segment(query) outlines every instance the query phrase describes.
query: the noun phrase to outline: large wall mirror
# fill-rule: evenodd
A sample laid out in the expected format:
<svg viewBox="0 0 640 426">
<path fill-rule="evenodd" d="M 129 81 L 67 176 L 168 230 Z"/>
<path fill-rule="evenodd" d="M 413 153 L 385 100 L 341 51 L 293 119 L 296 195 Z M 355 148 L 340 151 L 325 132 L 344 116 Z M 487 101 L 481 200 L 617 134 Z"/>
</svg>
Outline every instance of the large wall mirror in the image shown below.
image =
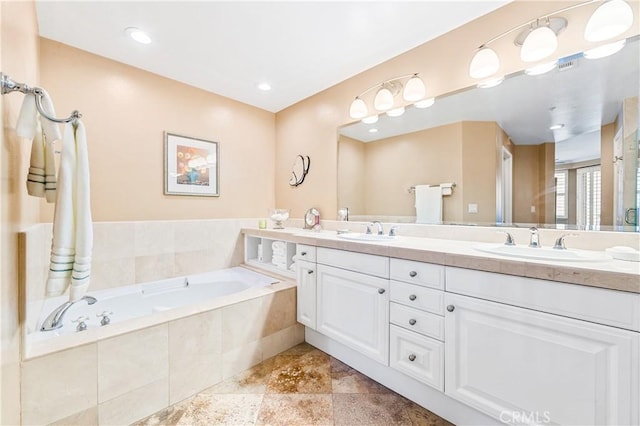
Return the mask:
<svg viewBox="0 0 640 426">
<path fill-rule="evenodd" d="M 598 59 L 588 59 L 581 53 L 561 59 L 545 74 L 531 75 L 523 71 L 507 76 L 502 84 L 491 88 L 468 88 L 438 97 L 429 108 L 408 107 L 403 115 L 394 118 L 382 113 L 376 123 L 367 124 L 361 121 L 338 128 L 338 208 L 348 207 L 351 220 L 378 220 L 398 222 L 416 222 L 415 185 L 456 184 L 442 199 L 442 224 L 516 225 L 521 224 L 571 229 L 638 231 L 638 209 L 640 200 L 639 165 L 638 99 L 640 80 L 640 39 L 636 36 L 627 40 L 626 46 L 616 54 Z"/>
</svg>

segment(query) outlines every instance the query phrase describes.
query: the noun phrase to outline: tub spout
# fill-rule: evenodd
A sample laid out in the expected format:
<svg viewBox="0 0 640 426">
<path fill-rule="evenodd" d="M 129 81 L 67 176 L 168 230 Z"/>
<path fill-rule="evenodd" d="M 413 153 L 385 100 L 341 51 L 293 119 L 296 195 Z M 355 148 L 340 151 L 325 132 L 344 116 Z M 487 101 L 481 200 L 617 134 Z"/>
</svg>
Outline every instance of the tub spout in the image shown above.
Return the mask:
<svg viewBox="0 0 640 426">
<path fill-rule="evenodd" d="M 48 315 L 43 324 L 40 331 L 49 331 L 63 327 L 62 326 L 62 321 L 65 314 L 70 307 L 76 303 L 84 300 L 90 305 L 91 305 L 97 302 L 97 298 L 90 296 L 85 296 L 80 299 L 74 302 L 68 301 L 64 303 L 57 308 Z"/>
</svg>

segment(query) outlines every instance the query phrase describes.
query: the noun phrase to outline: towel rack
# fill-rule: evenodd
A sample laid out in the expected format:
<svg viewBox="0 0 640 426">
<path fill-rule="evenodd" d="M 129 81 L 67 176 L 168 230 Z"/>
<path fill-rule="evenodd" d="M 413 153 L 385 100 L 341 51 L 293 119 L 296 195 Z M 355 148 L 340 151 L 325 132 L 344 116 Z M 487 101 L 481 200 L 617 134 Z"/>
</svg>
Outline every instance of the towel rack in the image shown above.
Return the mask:
<svg viewBox="0 0 640 426">
<path fill-rule="evenodd" d="M 456 187 L 456 183 L 455 182 L 453 183 L 433 184 L 427 185 L 430 187 L 437 187 L 448 188 L 452 188 Z M 413 193 L 415 190 L 415 186 L 411 186 L 408 190 L 409 193 Z"/>
<path fill-rule="evenodd" d="M 1 82 L 1 94 L 4 95 L 16 91 L 18 91 L 24 94 L 33 94 L 35 98 L 35 104 L 37 109 L 41 115 L 52 122 L 61 123 L 65 123 L 77 120 L 83 116 L 79 111 L 74 110 L 69 117 L 61 119 L 49 116 L 42 107 L 41 98 L 43 94 L 43 89 L 36 87 L 31 87 L 23 83 L 14 82 L 10 77 L 0 72 Z"/>
</svg>

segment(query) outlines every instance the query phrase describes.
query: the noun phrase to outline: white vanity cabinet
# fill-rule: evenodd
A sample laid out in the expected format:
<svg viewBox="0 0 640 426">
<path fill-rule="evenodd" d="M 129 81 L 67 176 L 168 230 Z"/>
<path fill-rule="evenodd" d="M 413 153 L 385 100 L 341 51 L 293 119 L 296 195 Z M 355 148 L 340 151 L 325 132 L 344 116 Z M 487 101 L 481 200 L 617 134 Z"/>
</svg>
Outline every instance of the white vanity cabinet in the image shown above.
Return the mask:
<svg viewBox="0 0 640 426">
<path fill-rule="evenodd" d="M 503 422 L 511 424 L 639 425 L 640 333 L 550 313 L 533 310 L 459 294 L 446 293 L 446 373 L 446 394 Z M 520 292 L 529 296 L 523 303 L 536 303 L 538 308 L 552 310 L 559 302 L 545 299 L 549 294 L 537 292 L 546 281 L 452 268 L 447 268 L 447 287 L 460 292 L 468 291 L 486 299 L 501 298 Z M 573 286 L 573 296 L 587 306 L 597 299 L 606 306 L 609 297 L 619 297 L 621 292 Z M 610 316 L 634 317 L 634 312 L 611 312 Z M 497 291 L 501 280 L 506 286 L 503 292 Z M 571 307 L 568 302 L 563 308 L 564 314 Z M 562 283 L 551 283 L 561 288 Z M 629 300 L 634 301 L 634 296 L 629 294 Z"/>
<path fill-rule="evenodd" d="M 297 321 L 302 324 L 312 329 L 316 330 L 316 279 L 317 275 L 316 270 L 316 263 L 306 261 L 296 260 L 297 286 Z"/>
<path fill-rule="evenodd" d="M 316 330 L 321 333 L 351 348 L 384 365 L 388 365 L 389 343 L 389 279 L 379 276 L 388 271 L 388 258 L 324 248 L 317 248 L 317 313 Z M 360 271 L 371 271 L 378 276 L 346 269 L 358 264 L 362 265 Z"/>
</svg>

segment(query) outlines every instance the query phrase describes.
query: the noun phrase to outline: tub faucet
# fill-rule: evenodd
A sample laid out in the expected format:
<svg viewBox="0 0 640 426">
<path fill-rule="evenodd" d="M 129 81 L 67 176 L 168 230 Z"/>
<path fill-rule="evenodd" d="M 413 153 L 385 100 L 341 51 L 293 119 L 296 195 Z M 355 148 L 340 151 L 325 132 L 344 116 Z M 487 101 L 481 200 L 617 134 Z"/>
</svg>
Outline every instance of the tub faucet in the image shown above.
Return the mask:
<svg viewBox="0 0 640 426">
<path fill-rule="evenodd" d="M 89 305 L 91 305 L 97 302 L 97 298 L 90 296 L 85 296 L 80 299 L 75 301 L 68 301 L 64 303 L 57 308 L 48 315 L 43 324 L 40 331 L 49 331 L 63 327 L 62 326 L 62 321 L 65 314 L 71 306 L 78 302 L 85 300 Z"/>
<path fill-rule="evenodd" d="M 538 229 L 536 227 L 532 227 L 530 228 L 529 229 L 531 234 L 530 239 L 529 247 L 534 248 L 540 248 L 541 246 L 539 239 Z"/>
<path fill-rule="evenodd" d="M 366 232 L 366 234 L 371 234 L 371 226 L 373 225 L 377 225 L 378 229 L 377 235 L 383 235 L 384 233 L 382 224 L 378 221 L 373 221 L 367 225 Z"/>
</svg>

